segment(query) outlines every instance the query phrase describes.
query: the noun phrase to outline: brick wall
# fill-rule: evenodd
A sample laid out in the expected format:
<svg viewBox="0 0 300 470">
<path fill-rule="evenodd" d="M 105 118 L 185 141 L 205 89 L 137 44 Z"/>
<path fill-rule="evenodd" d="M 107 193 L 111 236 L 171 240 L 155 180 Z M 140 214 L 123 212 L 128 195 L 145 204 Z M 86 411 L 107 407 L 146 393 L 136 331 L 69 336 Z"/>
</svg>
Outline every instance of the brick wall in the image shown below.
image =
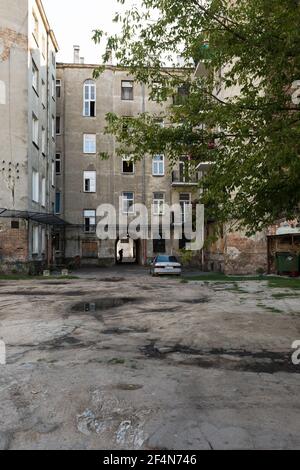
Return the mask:
<svg viewBox="0 0 300 470">
<path fill-rule="evenodd" d="M 265 232 L 258 233 L 251 237 L 248 237 L 244 234 L 240 232 L 234 232 L 226 234 L 225 263 L 225 274 L 237 274 L 244 275 L 257 273 L 258 269 L 263 269 L 266 273 L 268 269 L 268 259 L 267 238 Z"/>
<path fill-rule="evenodd" d="M 28 227 L 26 221 L 19 221 L 19 229 L 11 228 L 11 220 L 5 220 L 4 222 L 0 220 L 0 265 L 3 263 L 28 262 Z"/>
</svg>

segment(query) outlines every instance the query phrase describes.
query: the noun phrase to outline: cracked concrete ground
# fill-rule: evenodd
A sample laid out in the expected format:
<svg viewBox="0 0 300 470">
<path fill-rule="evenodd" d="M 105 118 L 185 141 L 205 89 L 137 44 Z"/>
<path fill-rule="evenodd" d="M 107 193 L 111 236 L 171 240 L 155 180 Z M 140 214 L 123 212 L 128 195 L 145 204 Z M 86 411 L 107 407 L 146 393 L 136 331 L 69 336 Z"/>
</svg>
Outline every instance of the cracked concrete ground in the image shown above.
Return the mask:
<svg viewBox="0 0 300 470">
<path fill-rule="evenodd" d="M 276 289 L 269 289 L 266 283 L 253 282 L 241 283 L 234 290 L 231 284 L 194 282 L 183 284 L 175 278 L 153 279 L 142 268 L 125 268 L 81 273 L 77 280 L 0 281 L 0 338 L 7 344 L 7 366 L 0 366 L 0 449 L 283 449 L 300 449 L 300 367 L 292 364 L 292 343 L 300 337 L 300 293 L 286 291 L 284 298 L 275 298 Z"/>
</svg>

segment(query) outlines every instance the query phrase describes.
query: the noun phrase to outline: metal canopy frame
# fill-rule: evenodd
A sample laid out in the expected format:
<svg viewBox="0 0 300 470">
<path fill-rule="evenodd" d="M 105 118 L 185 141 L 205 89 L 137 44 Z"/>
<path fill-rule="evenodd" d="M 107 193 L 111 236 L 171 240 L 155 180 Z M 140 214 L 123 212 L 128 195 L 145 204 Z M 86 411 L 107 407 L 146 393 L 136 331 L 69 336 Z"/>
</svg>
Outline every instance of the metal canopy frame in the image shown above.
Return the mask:
<svg viewBox="0 0 300 470">
<path fill-rule="evenodd" d="M 44 225 L 57 226 L 64 226 L 69 225 L 68 223 L 59 217 L 53 214 L 27 211 L 12 210 L 0 208 L 0 218 L 21 219 L 26 220 L 30 220 Z"/>
</svg>

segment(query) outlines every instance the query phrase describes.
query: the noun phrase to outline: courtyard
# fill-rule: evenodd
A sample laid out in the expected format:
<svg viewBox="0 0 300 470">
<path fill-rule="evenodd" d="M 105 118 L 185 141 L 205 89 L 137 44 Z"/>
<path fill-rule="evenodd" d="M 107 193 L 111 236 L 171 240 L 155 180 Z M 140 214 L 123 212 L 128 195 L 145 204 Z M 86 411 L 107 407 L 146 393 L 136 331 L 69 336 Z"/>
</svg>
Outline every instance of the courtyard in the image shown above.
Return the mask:
<svg viewBox="0 0 300 470">
<path fill-rule="evenodd" d="M 77 279 L 0 280 L 0 337 L 7 345 L 7 366 L 0 366 L 0 449 L 143 449 L 151 450 L 196 449 L 287 449 L 300 447 L 299 373 L 300 367 L 292 364 L 292 343 L 300 337 L 300 292 L 292 281 L 292 288 L 267 281 L 239 280 L 194 280 L 150 277 L 147 270 L 135 267 L 126 267 L 117 269 L 79 272 Z"/>
</svg>

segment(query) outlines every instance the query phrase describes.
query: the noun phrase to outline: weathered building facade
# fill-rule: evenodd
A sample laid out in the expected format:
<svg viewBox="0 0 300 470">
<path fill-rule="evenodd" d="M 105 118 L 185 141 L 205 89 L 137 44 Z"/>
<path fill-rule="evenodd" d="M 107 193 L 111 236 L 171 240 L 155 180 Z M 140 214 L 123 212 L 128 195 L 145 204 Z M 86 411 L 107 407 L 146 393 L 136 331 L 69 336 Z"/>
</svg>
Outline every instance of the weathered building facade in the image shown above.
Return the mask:
<svg viewBox="0 0 300 470">
<path fill-rule="evenodd" d="M 53 213 L 55 190 L 54 168 L 55 162 L 56 72 L 56 54 L 58 50 L 57 42 L 48 22 L 41 0 L 9 0 L 0 2 L 0 145 L 0 269 L 5 270 L 15 269 L 28 270 L 32 267 L 49 263 L 52 255 L 52 240 L 51 227 L 55 219 L 48 215 Z"/>
<path fill-rule="evenodd" d="M 181 204 L 182 210 L 198 198 L 199 191 L 196 178 L 192 181 L 186 179 L 183 169 L 184 161 L 175 168 L 171 168 L 165 155 L 146 156 L 142 161 L 134 163 L 130 161 L 130 155 L 124 155 L 123 159 L 116 155 L 116 142 L 113 136 L 105 134 L 106 120 L 107 113 L 115 113 L 120 116 L 133 117 L 145 112 L 160 114 L 169 103 L 163 105 L 150 101 L 148 88 L 134 81 L 126 71 L 108 64 L 99 79 L 93 81 L 93 71 L 97 65 L 85 65 L 80 57 L 78 48 L 74 47 L 74 64 L 58 64 L 57 69 L 58 100 L 57 105 L 56 194 L 56 213 L 69 223 L 64 230 L 57 233 L 56 248 L 57 259 L 65 259 L 69 261 L 80 259 L 82 264 L 112 265 L 118 261 L 118 252 L 123 250 L 125 259 L 145 264 L 158 253 L 178 253 L 183 246 L 182 242 L 173 239 L 151 240 L 142 239 L 135 241 L 127 236 L 127 226 L 123 227 L 124 237 L 108 240 L 99 240 L 96 234 L 97 209 L 100 204 L 110 204 L 132 220 L 131 208 L 133 204 L 144 204 L 151 215 L 154 206 L 163 211 L 164 205 Z M 111 156 L 107 161 L 100 158 L 100 153 L 106 153 Z"/>
</svg>

